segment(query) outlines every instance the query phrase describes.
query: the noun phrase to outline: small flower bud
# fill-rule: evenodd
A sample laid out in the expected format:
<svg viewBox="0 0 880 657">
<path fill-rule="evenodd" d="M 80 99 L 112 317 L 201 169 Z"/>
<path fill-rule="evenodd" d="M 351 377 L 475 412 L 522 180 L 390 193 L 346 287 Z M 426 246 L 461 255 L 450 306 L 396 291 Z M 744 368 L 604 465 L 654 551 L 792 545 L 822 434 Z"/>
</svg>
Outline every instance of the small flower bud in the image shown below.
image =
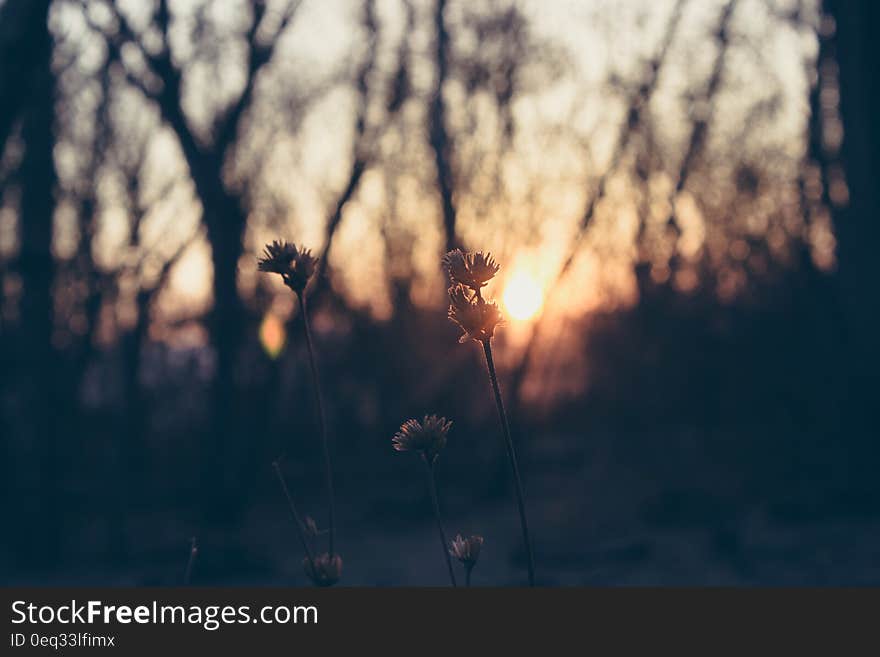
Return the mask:
<svg viewBox="0 0 880 657">
<path fill-rule="evenodd" d="M 323 553 L 315 557 L 313 563 L 307 558 L 304 559 L 303 563 L 306 574 L 315 586 L 328 587 L 337 583 L 341 576 L 343 564 L 341 557 L 337 555 L 332 556 L 327 553 Z"/>
<path fill-rule="evenodd" d="M 459 534 L 451 541 L 450 548 L 450 555 L 462 563 L 468 568 L 473 568 L 476 564 L 479 558 L 481 548 L 484 541 L 483 536 L 475 535 L 465 539 Z"/>
</svg>

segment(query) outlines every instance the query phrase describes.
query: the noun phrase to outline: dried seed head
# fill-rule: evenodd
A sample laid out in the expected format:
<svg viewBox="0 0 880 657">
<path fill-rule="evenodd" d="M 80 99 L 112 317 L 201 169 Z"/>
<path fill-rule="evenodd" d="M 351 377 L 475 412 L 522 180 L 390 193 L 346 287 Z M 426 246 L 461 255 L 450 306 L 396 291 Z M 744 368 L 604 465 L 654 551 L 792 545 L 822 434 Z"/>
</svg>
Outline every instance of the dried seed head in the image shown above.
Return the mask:
<svg viewBox="0 0 880 657">
<path fill-rule="evenodd" d="M 454 282 L 463 282 L 462 279 L 469 279 L 469 274 L 464 253 L 459 249 L 455 249 L 446 253 L 441 260 L 443 266 L 450 280 Z"/>
<path fill-rule="evenodd" d="M 455 249 L 444 255 L 442 259 L 443 266 L 451 282 L 466 286 L 477 292 L 489 282 L 501 268 L 490 254 L 479 251 L 475 253 L 464 253 L 459 249 Z"/>
<path fill-rule="evenodd" d="M 392 439 L 393 448 L 398 451 L 412 451 L 421 453 L 429 463 L 433 463 L 446 444 L 447 435 L 452 425 L 446 418 L 433 415 L 426 415 L 420 424 L 419 420 L 411 419 L 404 422 Z"/>
<path fill-rule="evenodd" d="M 314 567 L 309 559 L 305 558 L 303 562 L 305 572 L 314 585 L 322 587 L 328 587 L 338 582 L 341 576 L 343 564 L 341 557 L 337 554 L 332 556 L 327 553 L 323 553 L 314 558 Z"/>
<path fill-rule="evenodd" d="M 274 241 L 265 246 L 264 254 L 258 261 L 258 271 L 280 274 L 285 284 L 292 290 L 298 294 L 303 291 L 316 269 L 317 259 L 313 257 L 310 250 L 305 248 L 298 248 L 294 243 Z"/>
<path fill-rule="evenodd" d="M 466 567 L 471 568 L 477 563 L 484 540 L 482 536 L 476 535 L 464 538 L 459 534 L 451 541 L 450 548 L 450 555 L 465 565 Z"/>
<path fill-rule="evenodd" d="M 469 296 L 465 288 L 461 285 L 455 285 L 448 290 L 451 305 L 448 310 L 448 317 L 457 324 L 465 332 L 458 341 L 462 343 L 472 340 L 480 342 L 493 337 L 495 328 L 503 319 L 500 311 L 494 302 L 487 302 L 477 295 Z"/>
</svg>

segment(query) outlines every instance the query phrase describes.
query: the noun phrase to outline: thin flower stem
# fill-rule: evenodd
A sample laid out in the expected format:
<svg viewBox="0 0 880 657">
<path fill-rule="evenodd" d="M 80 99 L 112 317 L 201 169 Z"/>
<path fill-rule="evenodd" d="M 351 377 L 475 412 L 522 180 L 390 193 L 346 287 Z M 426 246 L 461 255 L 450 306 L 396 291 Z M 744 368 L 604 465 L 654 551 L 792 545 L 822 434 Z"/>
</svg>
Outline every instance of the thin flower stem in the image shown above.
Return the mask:
<svg viewBox="0 0 880 657">
<path fill-rule="evenodd" d="M 315 573 L 314 559 L 312 551 L 310 547 L 302 521 L 292 497 L 290 493 L 283 474 L 277 461 L 274 461 L 272 465 L 283 492 L 288 503 L 288 506 L 290 511 L 309 564 L 311 572 Z"/>
<path fill-rule="evenodd" d="M 332 559 L 334 555 L 335 523 L 335 497 L 329 448 L 328 441 L 324 408 L 314 347 L 312 337 L 305 296 L 302 292 L 297 292 L 303 317 L 303 323 L 309 358 L 311 372 L 318 413 L 319 425 L 323 454 L 329 513 L 328 530 L 329 553 Z"/>
<path fill-rule="evenodd" d="M 535 587 L 534 559 L 529 531 L 527 522 L 523 490 L 518 468 L 516 455 L 512 439 L 507 416 L 504 406 L 499 386 L 489 338 L 482 341 L 482 342 L 499 416 L 503 431 L 506 446 L 514 480 L 523 541 L 526 549 L 527 557 L 529 585 Z"/>
<path fill-rule="evenodd" d="M 445 558 L 451 582 L 453 587 L 457 587 L 454 571 L 444 528 L 442 523 L 440 511 L 434 466 L 425 457 L 424 461 L 427 469 L 428 481 L 428 486 L 430 491 L 434 513 L 438 528 L 440 537 L 442 550 Z"/>
<path fill-rule="evenodd" d="M 198 549 L 196 537 L 192 537 L 191 542 L 191 548 L 184 575 L 183 584 L 187 587 L 190 583 L 191 577 L 196 559 L 198 555 Z"/>
<path fill-rule="evenodd" d="M 474 566 L 469 566 L 465 565 L 465 587 L 471 587 L 471 574 Z"/>
</svg>

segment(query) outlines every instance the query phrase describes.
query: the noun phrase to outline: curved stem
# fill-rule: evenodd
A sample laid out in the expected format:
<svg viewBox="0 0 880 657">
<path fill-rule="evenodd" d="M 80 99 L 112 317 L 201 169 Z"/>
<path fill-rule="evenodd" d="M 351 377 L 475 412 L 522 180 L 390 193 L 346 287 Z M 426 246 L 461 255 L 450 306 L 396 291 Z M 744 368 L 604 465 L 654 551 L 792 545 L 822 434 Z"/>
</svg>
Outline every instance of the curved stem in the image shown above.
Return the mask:
<svg viewBox="0 0 880 657">
<path fill-rule="evenodd" d="M 325 469 L 325 478 L 328 498 L 329 516 L 328 523 L 329 553 L 332 558 L 334 554 L 335 522 L 335 498 L 324 408 L 314 347 L 311 332 L 305 296 L 300 291 L 297 295 L 302 312 L 304 329 L 314 390 L 318 413 L 319 427 L 321 439 Z"/>
<path fill-rule="evenodd" d="M 524 497 L 515 451 L 507 418 L 499 386 L 489 338 L 482 341 L 482 342 L 500 421 L 502 426 L 505 442 L 514 480 L 523 541 L 526 549 L 527 557 L 529 585 L 535 587 L 534 564 L 534 559 L 529 531 L 526 516 Z"/>
<path fill-rule="evenodd" d="M 427 469 L 428 479 L 428 486 L 430 491 L 434 513 L 438 528 L 443 552 L 447 566 L 451 582 L 453 587 L 457 586 L 454 570 L 449 552 L 449 545 L 447 541 L 441 518 L 436 481 L 433 465 L 425 457 L 424 461 Z"/>
<path fill-rule="evenodd" d="M 315 572 L 314 561 L 313 554 L 308 542 L 302 521 L 277 461 L 274 461 L 272 465 L 286 499 L 300 539 L 312 572 Z"/>
</svg>

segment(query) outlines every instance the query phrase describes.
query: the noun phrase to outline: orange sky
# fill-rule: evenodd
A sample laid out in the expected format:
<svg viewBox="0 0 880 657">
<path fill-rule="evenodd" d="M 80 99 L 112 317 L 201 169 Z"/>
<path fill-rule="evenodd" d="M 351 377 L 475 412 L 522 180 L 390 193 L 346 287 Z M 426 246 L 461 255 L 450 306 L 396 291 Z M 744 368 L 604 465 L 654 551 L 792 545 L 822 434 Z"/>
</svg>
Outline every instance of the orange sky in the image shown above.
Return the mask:
<svg viewBox="0 0 880 657">
<path fill-rule="evenodd" d="M 532 299 L 526 305 L 542 309 L 547 284 L 554 280 L 596 178 L 605 170 L 622 119 L 623 97 L 604 84 L 610 76 L 633 77 L 655 51 L 674 3 L 645 0 L 611 1 L 528 0 L 521 3 L 537 41 L 562 52 L 567 65 L 557 78 L 537 79 L 513 103 L 517 135 L 510 151 L 500 158 L 495 148 L 497 116 L 478 99 L 469 105 L 455 80 L 445 90 L 450 106 L 449 125 L 457 137 L 457 162 L 469 167 L 468 186 L 457 194 L 460 233 L 469 246 L 493 251 L 504 264 L 497 289 L 499 298 L 512 280 L 518 292 L 507 292 L 511 304 L 518 296 Z M 305 106 L 295 125 L 286 125 L 273 103 L 315 86 L 364 53 L 357 23 L 359 2 L 306 0 L 262 81 L 240 156 L 230 169 L 230 178 L 251 179 L 252 216 L 239 280 L 245 293 L 257 283 L 255 255 L 262 243 L 279 235 L 320 250 L 328 209 L 351 164 L 353 90 L 343 82 Z M 368 306 L 380 317 L 389 311 L 383 282 L 389 269 L 382 230 L 389 225 L 406 240 L 413 259 L 416 301 L 438 302 L 444 288 L 437 266 L 441 235 L 432 161 L 423 137 L 425 102 L 432 85 L 430 17 L 423 2 L 420 7 L 410 50 L 414 96 L 396 123 L 386 126 L 380 103 L 367 116 L 378 128 L 377 154 L 345 212 L 330 259 L 338 284 L 356 304 Z M 777 88 L 781 100 L 773 119 L 755 127 L 747 147 L 759 161 L 764 150 L 790 158 L 791 171 L 777 170 L 780 182 L 791 181 L 800 157 L 807 106 L 804 62 L 815 53 L 815 37 L 809 29 L 797 31 L 769 13 L 766 1 L 741 0 L 732 25 L 736 36 L 729 58 L 730 88 L 721 91 L 708 148 L 728 149 L 755 104 Z M 575 313 L 630 298 L 638 200 L 625 175 L 614 176 L 564 288 L 565 311 Z M 143 224 L 143 242 L 158 245 L 160 253 L 170 254 L 197 226 L 199 211 L 175 139 L 137 95 L 131 92 L 124 102 L 131 128 L 148 141 L 145 194 L 158 194 Z M 721 2 L 699 1 L 688 5 L 651 106 L 656 139 L 675 161 L 690 128 L 681 94 L 704 83 L 714 56 L 712 34 Z M 215 72 L 205 63 L 188 75 L 186 107 L 194 127 L 204 126 L 216 108 L 234 97 L 242 84 L 234 40 L 221 49 Z M 210 262 L 207 243 L 197 239 L 175 269 L 162 306 L 168 313 L 192 312 L 209 304 Z M 101 184 L 105 198 L 95 253 L 111 268 L 122 257 L 118 245 L 127 239 L 127 219 L 117 202 L 119 182 L 109 170 Z M 400 3 L 382 0 L 378 5 L 382 28 L 378 80 L 392 71 L 403 24 Z M 703 247 L 707 232 L 705 210 L 687 194 L 677 200 L 685 231 L 680 246 L 695 253 Z M 219 30 L 234 28 L 241 19 L 238 2 L 213 2 L 211 11 Z M 662 218 L 673 179 L 658 172 L 651 182 L 655 215 Z M 56 29 L 75 37 L 85 28 L 74 10 L 55 16 Z M 172 34 L 176 56 L 191 54 L 184 19 Z M 785 205 L 784 190 L 749 212 L 772 215 Z M 58 251 L 61 256 L 77 236 L 64 228 L 64 205 L 59 213 Z M 76 155 L 58 149 L 61 176 L 76 171 Z M 464 4 L 451 2 L 448 16 L 454 35 Z M 81 44 L 81 66 L 97 60 L 90 43 Z M 0 242 L 11 223 L 8 210 L 0 210 Z M 285 315 L 291 308 L 280 299 L 274 311 Z M 476 47 L 465 39 L 455 43 L 463 48 Z M 129 2 L 133 19 L 141 6 Z M 193 4 L 177 0 L 176 10 Z"/>
</svg>

